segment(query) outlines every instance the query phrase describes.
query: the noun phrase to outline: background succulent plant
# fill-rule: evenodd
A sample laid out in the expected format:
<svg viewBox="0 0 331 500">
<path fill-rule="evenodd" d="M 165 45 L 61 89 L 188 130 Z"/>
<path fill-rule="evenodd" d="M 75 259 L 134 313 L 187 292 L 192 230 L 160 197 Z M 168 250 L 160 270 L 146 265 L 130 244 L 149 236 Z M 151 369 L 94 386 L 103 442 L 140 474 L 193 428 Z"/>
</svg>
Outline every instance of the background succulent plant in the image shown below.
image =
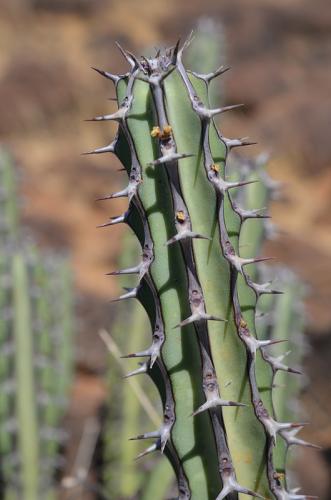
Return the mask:
<svg viewBox="0 0 331 500">
<path fill-rule="evenodd" d="M 2 353 L 0 364 L 0 431 L 1 473 L 0 496 L 6 500 L 21 498 L 31 500 L 55 498 L 55 472 L 62 468 L 64 460 L 61 451 L 66 435 L 62 427 L 62 420 L 66 410 L 73 369 L 72 277 L 68 259 L 51 253 L 47 254 L 41 252 L 29 237 L 23 236 L 19 223 L 18 197 L 16 191 L 16 173 L 14 163 L 8 152 L 0 149 L 1 208 L 0 277 L 1 281 L 0 294 L 0 340 Z"/>
</svg>

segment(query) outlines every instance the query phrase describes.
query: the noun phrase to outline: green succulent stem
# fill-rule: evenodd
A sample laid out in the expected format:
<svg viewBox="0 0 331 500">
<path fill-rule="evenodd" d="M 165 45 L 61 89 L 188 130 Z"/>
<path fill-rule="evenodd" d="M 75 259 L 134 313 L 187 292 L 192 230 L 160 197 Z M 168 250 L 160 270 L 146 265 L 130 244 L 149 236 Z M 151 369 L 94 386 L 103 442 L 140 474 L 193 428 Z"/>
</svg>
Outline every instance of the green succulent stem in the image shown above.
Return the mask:
<svg viewBox="0 0 331 500">
<path fill-rule="evenodd" d="M 184 49 L 191 43 L 189 38 L 184 44 L 141 60 L 120 48 L 131 68 L 128 74 L 120 76 L 97 70 L 115 83 L 119 107 L 115 113 L 94 118 L 95 121 L 115 121 L 120 124 L 115 140 L 108 146 L 93 152 L 114 152 L 127 170 L 129 181 L 126 188 L 105 198 L 128 197 L 128 210 L 121 216 L 109 220 L 105 226 L 125 222 L 133 229 L 142 247 L 142 260 L 137 268 L 130 268 L 121 272 L 138 274 L 138 284 L 115 300 L 138 299 L 147 311 L 152 327 L 152 345 L 135 356 L 146 358 L 130 376 L 147 373 L 157 385 L 163 404 L 163 423 L 158 430 L 140 435 L 140 439 L 154 439 L 153 443 L 140 456 L 159 450 L 167 455 L 176 473 L 179 499 L 206 500 L 241 497 L 245 495 L 283 500 L 292 498 L 279 471 L 279 456 L 285 457 L 283 451 L 278 452 L 277 442 L 284 438 L 282 433 L 298 427 L 290 422 L 278 422 L 272 406 L 272 397 L 275 362 L 267 353 L 274 339 L 259 339 L 256 334 L 256 320 L 258 304 L 261 296 L 278 294 L 269 284 L 257 282 L 260 262 L 265 259 L 259 255 L 264 228 L 261 224 L 261 212 L 268 198 L 268 185 L 254 187 L 256 169 L 242 178 L 231 180 L 229 154 L 233 147 L 251 144 L 245 139 L 227 140 L 216 127 L 216 117 L 238 106 L 210 108 L 208 90 L 210 81 L 222 72 L 206 75 L 187 72 L 182 60 Z M 246 190 L 250 190 L 246 196 L 246 208 L 239 204 Z"/>
<path fill-rule="evenodd" d="M 21 479 L 17 478 L 18 482 L 22 481 L 26 500 L 35 500 L 39 494 L 38 466 L 39 456 L 39 441 L 36 410 L 36 406 L 33 402 L 36 396 L 36 390 L 34 378 L 33 361 L 33 347 L 32 332 L 29 326 L 31 323 L 31 315 L 28 288 L 28 276 L 26 267 L 23 258 L 18 254 L 13 256 L 12 267 L 12 273 L 14 284 L 14 302 L 15 312 L 14 331 L 17 354 L 16 372 L 17 390 L 17 423 L 19 431 L 18 437 L 20 445 L 21 454 L 20 458 L 21 462 Z"/>
</svg>

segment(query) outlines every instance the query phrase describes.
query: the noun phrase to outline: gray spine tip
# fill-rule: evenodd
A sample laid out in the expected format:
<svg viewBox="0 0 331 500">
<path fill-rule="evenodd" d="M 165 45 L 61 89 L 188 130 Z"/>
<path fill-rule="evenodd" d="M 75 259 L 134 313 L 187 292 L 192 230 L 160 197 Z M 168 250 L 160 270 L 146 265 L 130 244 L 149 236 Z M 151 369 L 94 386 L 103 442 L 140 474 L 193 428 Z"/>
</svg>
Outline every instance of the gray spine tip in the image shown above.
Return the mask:
<svg viewBox="0 0 331 500">
<path fill-rule="evenodd" d="M 118 75 L 113 74 L 97 68 L 93 67 L 90 68 L 92 69 L 102 76 L 106 77 L 104 78 L 110 79 L 113 83 L 117 83 L 117 82 L 121 77 Z"/>
</svg>

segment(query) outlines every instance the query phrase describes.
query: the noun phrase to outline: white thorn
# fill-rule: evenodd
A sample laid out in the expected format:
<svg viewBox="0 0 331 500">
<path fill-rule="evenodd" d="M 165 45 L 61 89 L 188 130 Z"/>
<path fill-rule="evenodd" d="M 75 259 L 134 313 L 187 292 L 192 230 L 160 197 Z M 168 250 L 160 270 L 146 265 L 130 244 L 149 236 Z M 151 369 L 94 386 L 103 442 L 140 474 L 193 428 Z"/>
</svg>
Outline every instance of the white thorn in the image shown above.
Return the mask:
<svg viewBox="0 0 331 500">
<path fill-rule="evenodd" d="M 189 230 L 183 230 L 175 235 L 166 242 L 165 245 L 168 246 L 176 242 L 187 239 L 198 239 L 211 240 L 211 238 Z"/>
<path fill-rule="evenodd" d="M 157 450 L 158 446 L 158 444 L 156 443 L 154 443 L 144 451 L 137 456 L 136 459 L 137 460 L 148 454 L 153 452 Z"/>
<path fill-rule="evenodd" d="M 216 500 L 222 500 L 229 494 L 233 492 L 241 493 L 244 494 L 258 498 L 260 498 L 264 499 L 264 497 L 257 493 L 253 491 L 239 485 L 235 478 L 233 473 L 229 475 L 223 473 L 222 476 L 223 486 L 222 490 L 218 496 L 217 496 Z"/>
<path fill-rule="evenodd" d="M 227 320 L 219 317 L 202 312 L 196 312 L 175 326 L 174 329 L 179 328 L 185 326 L 194 322 L 198 322 L 207 320 L 227 322 Z"/>
<path fill-rule="evenodd" d="M 227 400 L 224 400 L 218 397 L 214 397 L 208 400 L 196 410 L 192 413 L 192 416 L 196 416 L 198 414 L 210 409 L 215 408 L 219 406 L 245 407 L 246 405 L 245 404 Z"/>
<path fill-rule="evenodd" d="M 123 300 L 125 300 L 131 298 L 136 298 L 137 296 L 138 291 L 138 287 L 134 287 L 136 288 L 127 289 L 127 293 L 123 294 L 117 298 L 111 300 L 111 302 L 117 302 Z"/>
<path fill-rule="evenodd" d="M 166 163 L 177 161 L 181 159 L 189 158 L 194 156 L 193 154 L 189 154 L 181 153 L 183 154 L 177 153 L 170 153 L 168 154 L 163 156 L 153 161 L 148 163 L 148 165 L 152 165 L 155 166 L 160 165 Z"/>
<path fill-rule="evenodd" d="M 123 376 L 123 378 L 128 378 L 132 376 L 144 373 L 147 373 L 148 369 L 148 363 L 140 363 L 141 366 L 135 370 L 134 370 Z"/>
<path fill-rule="evenodd" d="M 87 155 L 96 154 L 106 153 L 110 152 L 111 153 L 115 153 L 115 149 L 117 140 L 114 140 L 113 142 L 103 147 L 97 148 L 93 150 L 82 153 L 83 155 Z"/>
</svg>

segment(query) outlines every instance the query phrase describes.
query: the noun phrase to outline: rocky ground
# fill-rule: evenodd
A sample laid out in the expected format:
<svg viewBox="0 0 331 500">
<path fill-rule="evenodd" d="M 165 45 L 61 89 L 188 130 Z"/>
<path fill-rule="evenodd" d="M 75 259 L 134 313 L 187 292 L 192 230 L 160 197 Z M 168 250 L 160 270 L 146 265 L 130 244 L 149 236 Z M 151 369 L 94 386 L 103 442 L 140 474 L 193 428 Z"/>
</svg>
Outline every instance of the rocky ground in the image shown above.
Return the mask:
<svg viewBox="0 0 331 500">
<path fill-rule="evenodd" d="M 270 169 L 274 177 L 284 182 L 284 198 L 273 206 L 272 213 L 280 231 L 279 239 L 270 243 L 268 250 L 281 261 L 292 266 L 310 286 L 307 307 L 310 319 L 308 329 L 311 349 L 305 365 L 311 382 L 302 399 L 312 424 L 304 436 L 325 447 L 321 454 L 303 453 L 298 464 L 304 486 L 324 499 L 331 498 L 327 481 L 331 470 L 331 409 L 329 367 L 331 352 L 330 262 L 331 254 L 331 141 L 329 137 L 331 126 L 331 65 L 331 13 L 326 0 L 242 0 L 168 1 L 64 0 L 2 0 L 0 26 L 0 141 L 11 148 L 21 167 L 24 199 L 24 220 L 43 246 L 71 251 L 78 292 L 79 336 L 77 355 L 79 373 L 71 416 L 78 437 L 84 415 L 93 413 L 104 398 L 104 389 L 99 376 L 105 365 L 104 349 L 97 335 L 98 328 L 111 325 L 113 310 L 107 302 L 117 291 L 116 281 L 103 276 L 114 267 L 121 248 L 122 228 L 96 231 L 96 225 L 122 210 L 126 202 L 95 203 L 96 197 L 121 185 L 122 180 L 114 158 L 80 157 L 81 151 L 108 143 L 115 129 L 107 124 L 84 123 L 83 119 L 114 109 L 114 104 L 105 99 L 113 95 L 113 87 L 90 71 L 91 65 L 117 72 L 125 71 L 125 64 L 114 45 L 115 40 L 139 54 L 147 47 L 158 42 L 171 45 L 179 36 L 187 34 L 200 16 L 207 15 L 222 23 L 227 43 L 227 59 L 233 69 L 223 77 L 227 105 L 242 101 L 247 104 L 243 110 L 226 115 L 222 123 L 227 136 L 251 136 L 260 143 L 251 149 L 251 155 L 265 148 L 274 154 Z M 83 399 L 91 404 L 80 404 Z"/>
</svg>

